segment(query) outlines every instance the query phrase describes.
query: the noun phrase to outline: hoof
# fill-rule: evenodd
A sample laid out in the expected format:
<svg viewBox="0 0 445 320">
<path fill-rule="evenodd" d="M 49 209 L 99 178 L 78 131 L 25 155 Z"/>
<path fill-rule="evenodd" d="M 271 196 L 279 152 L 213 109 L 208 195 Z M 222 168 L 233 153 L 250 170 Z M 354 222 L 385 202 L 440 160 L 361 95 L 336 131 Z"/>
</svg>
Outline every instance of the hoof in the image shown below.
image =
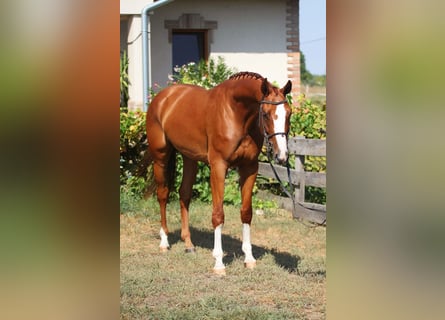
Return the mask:
<svg viewBox="0 0 445 320">
<path fill-rule="evenodd" d="M 244 264 L 245 268 L 250 269 L 254 269 L 256 266 L 256 261 L 252 261 L 254 262 L 245 262 Z"/>
<path fill-rule="evenodd" d="M 196 251 L 194 247 L 190 247 L 192 248 L 187 248 L 185 249 L 185 253 L 195 253 Z"/>
<path fill-rule="evenodd" d="M 213 269 L 213 273 L 216 275 L 221 276 L 225 276 L 226 274 L 225 268 L 222 268 L 218 269 Z"/>
<path fill-rule="evenodd" d="M 169 248 L 170 247 L 159 247 L 159 251 L 162 253 L 168 252 Z"/>
</svg>

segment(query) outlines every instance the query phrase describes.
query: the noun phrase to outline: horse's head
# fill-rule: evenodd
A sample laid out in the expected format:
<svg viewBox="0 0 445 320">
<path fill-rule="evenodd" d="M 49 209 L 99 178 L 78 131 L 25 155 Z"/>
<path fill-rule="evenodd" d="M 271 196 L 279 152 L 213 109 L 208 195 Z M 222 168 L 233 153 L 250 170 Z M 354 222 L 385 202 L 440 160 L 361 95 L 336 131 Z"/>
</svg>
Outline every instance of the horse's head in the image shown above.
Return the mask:
<svg viewBox="0 0 445 320">
<path fill-rule="evenodd" d="M 289 107 L 286 96 L 292 90 L 292 84 L 290 79 L 283 88 L 279 89 L 272 86 L 265 78 L 261 85 L 261 89 L 263 97 L 261 101 L 260 114 L 262 125 L 263 133 L 267 141 L 267 143 L 272 145 L 274 159 L 281 163 L 287 162 L 288 154 L 287 137 L 289 129 L 290 123 L 291 108 Z"/>
</svg>

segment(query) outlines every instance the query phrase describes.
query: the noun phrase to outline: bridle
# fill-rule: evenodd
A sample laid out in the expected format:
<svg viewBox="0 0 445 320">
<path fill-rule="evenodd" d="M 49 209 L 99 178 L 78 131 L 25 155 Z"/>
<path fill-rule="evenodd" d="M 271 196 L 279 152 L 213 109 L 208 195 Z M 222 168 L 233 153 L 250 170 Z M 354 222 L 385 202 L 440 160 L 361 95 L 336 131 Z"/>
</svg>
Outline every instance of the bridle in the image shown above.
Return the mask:
<svg viewBox="0 0 445 320">
<path fill-rule="evenodd" d="M 259 116 L 259 122 L 262 121 L 262 129 L 264 138 L 265 138 L 267 150 L 267 156 L 270 164 L 271 162 L 271 154 L 273 150 L 273 146 L 270 140 L 273 137 L 279 135 L 284 135 L 286 138 L 286 142 L 288 137 L 288 133 L 286 132 L 277 132 L 270 134 L 267 131 L 265 125 L 265 118 L 264 120 L 265 113 L 263 112 L 262 105 L 265 104 L 278 105 L 282 104 L 287 103 L 286 99 L 278 101 L 273 101 L 265 100 L 263 95 L 263 97 L 259 102 L 260 106 L 259 107 L 259 112 L 261 116 Z"/>
<path fill-rule="evenodd" d="M 271 138 L 277 135 L 285 135 L 287 140 L 288 133 L 284 132 L 277 132 L 270 134 L 267 133 L 265 126 L 264 116 L 265 114 L 262 109 L 262 105 L 265 104 L 278 105 L 282 104 L 287 103 L 287 100 L 275 101 L 264 100 L 264 97 L 259 101 L 260 105 L 260 113 L 262 117 L 263 115 L 262 123 L 263 135 L 265 138 L 267 142 L 268 146 L 268 151 L 269 153 L 270 138 Z M 259 116 L 259 121 L 261 121 L 260 117 Z"/>
</svg>

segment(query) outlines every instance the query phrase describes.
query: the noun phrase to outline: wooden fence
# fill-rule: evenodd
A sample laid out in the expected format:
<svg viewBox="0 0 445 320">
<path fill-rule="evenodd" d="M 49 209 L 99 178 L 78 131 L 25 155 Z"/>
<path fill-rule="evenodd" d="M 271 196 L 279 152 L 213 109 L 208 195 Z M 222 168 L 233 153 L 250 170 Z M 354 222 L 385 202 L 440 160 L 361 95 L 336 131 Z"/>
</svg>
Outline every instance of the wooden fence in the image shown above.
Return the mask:
<svg viewBox="0 0 445 320">
<path fill-rule="evenodd" d="M 294 212 L 294 218 L 298 219 L 302 218 L 316 223 L 323 224 L 326 222 L 326 205 L 305 202 L 305 186 L 310 186 L 326 188 L 326 173 L 312 172 L 304 172 L 304 162 L 305 156 L 326 156 L 326 140 L 316 139 L 306 139 L 302 137 L 289 138 L 288 144 L 289 154 L 296 155 L 295 169 L 290 170 L 291 181 L 294 187 L 295 210 L 292 210 L 293 204 L 292 200 L 287 197 L 273 197 L 274 200 L 278 202 L 280 206 Z M 259 170 L 259 174 L 266 177 L 275 179 L 275 176 L 269 163 L 260 162 Z M 284 182 L 288 181 L 287 167 L 275 165 L 274 166 L 279 177 Z M 271 198 L 267 196 L 263 192 L 263 196 Z"/>
</svg>

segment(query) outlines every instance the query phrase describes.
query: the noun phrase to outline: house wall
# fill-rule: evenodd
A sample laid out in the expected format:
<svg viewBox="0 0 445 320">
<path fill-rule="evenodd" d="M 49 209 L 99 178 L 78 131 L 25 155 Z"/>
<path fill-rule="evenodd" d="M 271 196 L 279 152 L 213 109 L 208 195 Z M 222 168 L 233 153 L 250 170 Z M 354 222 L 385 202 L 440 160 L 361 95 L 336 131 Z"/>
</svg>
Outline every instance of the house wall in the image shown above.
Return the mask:
<svg viewBox="0 0 445 320">
<path fill-rule="evenodd" d="M 141 26 L 141 19 L 140 15 L 127 15 L 128 40 L 127 43 L 127 50 L 129 62 L 128 69 L 128 73 L 130 84 L 128 90 L 129 96 L 128 107 L 131 109 L 142 109 L 143 101 L 143 76 L 142 72 L 143 68 L 142 61 L 142 49 Z"/>
<path fill-rule="evenodd" d="M 175 0 L 175 1 L 157 9 L 151 17 L 152 61 L 152 80 L 161 86 L 165 86 L 172 71 L 172 47 L 168 40 L 169 31 L 165 26 L 165 20 L 178 20 L 182 14 L 200 14 L 206 21 L 217 21 L 217 28 L 211 31 L 211 40 L 209 45 L 210 57 L 220 56 L 224 58 L 227 65 L 241 71 L 251 71 L 259 73 L 271 81 L 276 81 L 282 87 L 290 77 L 288 49 L 289 14 L 288 10 L 291 0 L 223 0 L 206 1 L 198 0 Z M 129 107 L 142 107 L 142 86 L 141 37 L 135 41 L 127 45 L 130 59 L 130 67 L 129 71 L 131 82 Z M 132 13 L 138 15 L 130 18 L 128 40 L 133 41 L 141 31 L 140 11 L 149 2 L 134 0 L 121 0 L 121 13 Z M 137 9 L 136 2 L 142 5 Z M 132 2 L 126 7 L 125 2 Z M 298 10 L 298 0 L 295 1 Z M 294 86 L 299 85 L 299 80 Z"/>
</svg>

